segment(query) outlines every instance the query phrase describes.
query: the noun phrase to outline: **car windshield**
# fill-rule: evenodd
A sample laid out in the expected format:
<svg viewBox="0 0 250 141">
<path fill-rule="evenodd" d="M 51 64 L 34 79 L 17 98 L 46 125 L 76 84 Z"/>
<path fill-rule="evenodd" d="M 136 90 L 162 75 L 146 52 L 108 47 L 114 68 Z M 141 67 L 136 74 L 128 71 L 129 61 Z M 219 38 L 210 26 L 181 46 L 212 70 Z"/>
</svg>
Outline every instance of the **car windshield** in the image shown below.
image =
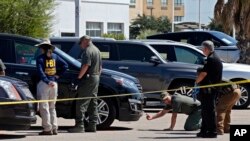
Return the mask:
<svg viewBox="0 0 250 141">
<path fill-rule="evenodd" d="M 224 33 L 218 32 L 211 32 L 211 34 L 212 34 L 217 37 L 217 38 L 221 40 L 226 44 L 229 46 L 233 46 L 236 45 L 237 41 L 237 40 L 230 36 Z"/>
<path fill-rule="evenodd" d="M 59 53 L 61 58 L 62 56 L 62 58 L 67 60 L 71 62 L 73 63 L 71 64 L 74 64 L 78 67 L 82 66 L 81 65 L 81 63 L 77 60 L 66 53 L 61 50 L 57 48 L 56 47 L 55 51 L 58 55 Z"/>
</svg>

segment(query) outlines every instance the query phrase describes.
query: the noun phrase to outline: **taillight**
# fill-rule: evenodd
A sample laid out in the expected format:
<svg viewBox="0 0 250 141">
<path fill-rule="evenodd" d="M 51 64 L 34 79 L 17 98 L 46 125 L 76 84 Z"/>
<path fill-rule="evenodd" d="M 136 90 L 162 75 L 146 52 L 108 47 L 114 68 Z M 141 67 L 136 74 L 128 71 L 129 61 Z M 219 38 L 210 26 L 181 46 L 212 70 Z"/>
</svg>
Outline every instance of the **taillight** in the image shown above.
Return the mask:
<svg viewBox="0 0 250 141">
<path fill-rule="evenodd" d="M 22 100 L 18 92 L 14 86 L 9 82 L 8 81 L 0 80 L 0 85 L 5 91 L 6 92 L 10 99 L 18 100 Z"/>
</svg>

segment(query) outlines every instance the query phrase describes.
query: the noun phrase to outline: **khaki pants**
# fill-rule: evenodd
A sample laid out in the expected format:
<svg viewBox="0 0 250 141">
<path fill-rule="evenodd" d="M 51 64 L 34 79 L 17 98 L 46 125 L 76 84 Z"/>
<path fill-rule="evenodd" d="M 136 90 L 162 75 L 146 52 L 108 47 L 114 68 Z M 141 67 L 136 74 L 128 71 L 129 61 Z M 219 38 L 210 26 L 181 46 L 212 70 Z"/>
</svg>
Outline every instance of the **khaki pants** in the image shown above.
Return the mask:
<svg viewBox="0 0 250 141">
<path fill-rule="evenodd" d="M 44 129 L 44 131 L 50 131 L 58 128 L 57 121 L 57 117 L 55 107 L 55 101 L 51 102 L 43 102 L 39 103 L 39 109 L 42 120 L 42 126 Z M 49 85 L 42 81 L 40 81 L 37 86 L 37 96 L 39 100 L 55 100 L 57 99 L 58 85 L 55 81 L 54 87 L 50 87 Z"/>
<path fill-rule="evenodd" d="M 230 131 L 231 113 L 232 108 L 235 104 L 237 100 L 239 100 L 241 93 L 240 89 L 235 89 L 233 93 L 231 94 L 224 95 L 222 96 L 218 99 L 218 103 L 216 107 L 217 115 L 217 132 L 221 134 L 225 133 L 223 132 L 228 133 Z"/>
</svg>

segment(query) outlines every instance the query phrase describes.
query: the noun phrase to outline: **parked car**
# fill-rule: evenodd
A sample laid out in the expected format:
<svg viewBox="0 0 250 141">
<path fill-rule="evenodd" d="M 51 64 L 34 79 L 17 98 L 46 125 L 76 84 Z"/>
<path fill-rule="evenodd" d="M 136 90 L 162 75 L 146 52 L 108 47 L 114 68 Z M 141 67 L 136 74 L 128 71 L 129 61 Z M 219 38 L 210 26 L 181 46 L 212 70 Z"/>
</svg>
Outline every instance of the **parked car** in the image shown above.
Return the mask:
<svg viewBox="0 0 250 141">
<path fill-rule="evenodd" d="M 168 61 L 175 62 L 182 62 L 186 63 L 202 65 L 203 63 L 204 57 L 205 57 L 201 50 L 197 49 L 195 46 L 185 43 L 176 42 L 172 41 L 152 40 L 143 40 L 141 41 L 148 44 L 158 51 L 163 58 Z M 239 64 L 233 63 L 223 63 L 223 78 L 233 81 L 249 80 L 250 78 L 250 66 L 248 65 Z M 236 103 L 234 108 L 246 108 L 249 106 L 250 102 L 250 83 L 245 83 L 247 84 L 240 84 L 242 93 L 241 97 L 237 103 Z M 190 95 L 191 93 L 187 94 Z"/>
<path fill-rule="evenodd" d="M 239 50 L 236 45 L 237 41 L 237 40 L 226 34 L 221 32 L 215 31 L 182 31 L 180 32 L 168 33 L 152 35 L 147 37 L 147 39 L 155 39 L 172 40 L 174 41 L 188 43 L 193 45 L 199 48 L 200 50 L 200 47 L 203 41 L 208 40 L 210 40 L 214 42 L 215 46 L 215 51 L 224 62 L 232 63 L 236 63 L 239 59 Z"/>
<path fill-rule="evenodd" d="M 146 106 L 160 106 L 164 105 L 160 101 L 159 91 L 169 89 L 179 88 L 183 86 L 193 86 L 196 75 L 196 69 L 198 66 L 194 64 L 192 65 L 184 63 L 166 62 L 160 55 L 157 51 L 147 44 L 139 41 L 114 41 L 98 39 L 93 39 L 93 43 L 98 47 L 101 52 L 103 61 L 103 67 L 114 70 L 123 72 L 131 75 L 139 79 L 144 91 L 147 98 Z M 67 50 L 63 48 L 71 46 L 71 48 L 67 53 L 71 56 L 79 60 L 81 56 L 81 50 L 78 43 L 79 39 L 75 38 L 59 37 L 61 38 L 52 38 L 50 39 L 53 44 L 59 47 L 63 50 Z"/>
<path fill-rule="evenodd" d="M 98 99 L 98 128 L 106 128 L 110 126 L 116 118 L 120 121 L 137 121 L 142 116 L 143 100 L 142 89 L 138 79 L 135 78 L 126 74 L 106 69 L 103 69 L 100 80 L 99 90 L 98 95 L 101 96 L 116 95 L 130 93 L 137 93 L 130 96 L 123 96 L 108 98 L 104 98 Z M 28 83 L 32 92 L 35 94 L 34 97 L 36 97 L 36 90 L 36 86 L 39 81 L 36 68 L 36 62 L 35 58 L 39 55 L 40 51 L 37 47 L 33 46 L 41 42 L 42 41 L 35 39 L 16 35 L 8 34 L 0 34 L 0 53 L 1 59 L 5 62 L 6 68 L 6 75 L 14 77 L 22 80 Z M 61 49 L 56 48 L 54 53 L 58 55 L 65 60 L 69 64 L 69 68 L 63 76 L 59 80 L 59 84 L 58 99 L 71 98 L 77 97 L 77 93 L 71 91 L 68 87 L 72 80 L 76 78 L 79 72 L 81 66 L 80 62 L 76 60 L 67 54 L 60 50 Z M 68 119 L 74 118 L 75 114 L 75 101 L 65 101 L 63 102 L 57 102 L 56 107 L 58 117 L 62 117 Z"/>
<path fill-rule="evenodd" d="M 31 125 L 36 123 L 36 118 L 34 104 L 24 104 L 4 105 L 0 105 L 0 130 L 20 130 L 29 129 Z M 16 102 L 21 101 L 34 100 L 34 98 L 29 89 L 27 83 L 24 82 L 13 78 L 4 76 L 0 76 L 0 103 L 3 102 Z"/>
</svg>

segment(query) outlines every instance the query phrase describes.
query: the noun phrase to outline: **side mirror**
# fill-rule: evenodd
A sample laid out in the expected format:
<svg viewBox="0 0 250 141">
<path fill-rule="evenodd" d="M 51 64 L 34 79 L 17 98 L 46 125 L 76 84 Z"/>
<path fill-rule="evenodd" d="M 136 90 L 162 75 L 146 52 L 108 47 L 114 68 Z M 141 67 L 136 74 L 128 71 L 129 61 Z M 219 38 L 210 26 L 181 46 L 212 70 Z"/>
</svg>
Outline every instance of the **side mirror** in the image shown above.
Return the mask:
<svg viewBox="0 0 250 141">
<path fill-rule="evenodd" d="M 160 59 L 156 56 L 153 56 L 150 58 L 150 62 L 155 64 L 156 65 L 160 64 L 161 63 Z"/>
</svg>

